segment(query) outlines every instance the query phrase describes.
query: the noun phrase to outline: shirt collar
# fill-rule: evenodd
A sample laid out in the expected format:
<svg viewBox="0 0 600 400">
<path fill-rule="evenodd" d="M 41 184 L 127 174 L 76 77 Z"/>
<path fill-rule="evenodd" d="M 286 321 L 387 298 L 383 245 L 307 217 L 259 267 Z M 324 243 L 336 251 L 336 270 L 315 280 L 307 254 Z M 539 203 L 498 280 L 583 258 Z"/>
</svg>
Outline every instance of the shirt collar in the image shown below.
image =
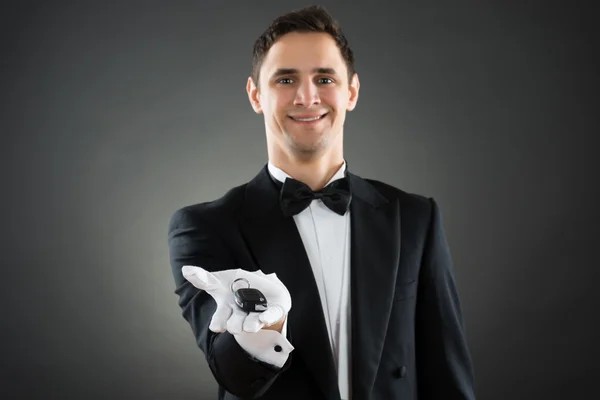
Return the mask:
<svg viewBox="0 0 600 400">
<path fill-rule="evenodd" d="M 274 178 L 280 182 L 284 182 L 288 178 L 294 178 L 276 166 L 269 160 L 268 163 L 268 169 L 270 173 Z M 346 164 L 345 159 L 343 163 L 334 175 L 327 183 L 325 186 L 334 181 L 338 179 L 344 178 L 346 169 Z"/>
</svg>

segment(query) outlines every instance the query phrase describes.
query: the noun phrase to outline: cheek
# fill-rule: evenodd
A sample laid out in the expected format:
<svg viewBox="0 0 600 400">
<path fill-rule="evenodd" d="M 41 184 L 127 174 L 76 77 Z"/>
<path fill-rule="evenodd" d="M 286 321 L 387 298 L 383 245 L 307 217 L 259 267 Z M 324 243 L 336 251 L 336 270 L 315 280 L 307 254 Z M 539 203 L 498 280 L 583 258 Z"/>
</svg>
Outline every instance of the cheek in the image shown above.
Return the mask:
<svg viewBox="0 0 600 400">
<path fill-rule="evenodd" d="M 283 124 L 285 123 L 286 113 L 288 109 L 287 105 L 283 96 L 270 97 L 269 101 L 266 105 L 264 110 L 267 123 L 271 126 L 271 128 L 277 131 L 283 129 Z"/>
<path fill-rule="evenodd" d="M 321 97 L 322 102 L 330 107 L 335 110 L 336 114 L 343 114 L 346 110 L 348 101 L 348 97 L 344 95 L 338 91 L 330 91 L 322 93 Z"/>
<path fill-rule="evenodd" d="M 272 99 L 269 106 L 272 114 L 274 118 L 282 119 L 285 115 L 289 107 L 289 103 L 284 96 L 279 96 Z"/>
<path fill-rule="evenodd" d="M 334 119 L 332 122 L 335 126 L 340 126 L 344 124 L 347 108 L 347 100 L 342 96 L 336 96 L 332 104 L 331 102 L 331 107 L 335 110 Z"/>
</svg>

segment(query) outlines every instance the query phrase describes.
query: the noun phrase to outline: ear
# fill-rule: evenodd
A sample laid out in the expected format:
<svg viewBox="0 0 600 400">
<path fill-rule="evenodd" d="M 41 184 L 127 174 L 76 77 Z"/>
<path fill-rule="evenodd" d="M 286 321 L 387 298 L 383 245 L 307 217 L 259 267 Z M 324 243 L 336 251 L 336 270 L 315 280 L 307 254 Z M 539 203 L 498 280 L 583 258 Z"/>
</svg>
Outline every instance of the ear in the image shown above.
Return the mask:
<svg viewBox="0 0 600 400">
<path fill-rule="evenodd" d="M 252 78 L 253 77 L 249 77 L 247 81 L 246 89 L 247 91 L 248 97 L 252 107 L 257 114 L 262 114 L 262 108 L 260 104 L 260 93 Z"/>
<path fill-rule="evenodd" d="M 356 106 L 358 100 L 360 84 L 359 80 L 358 75 L 359 74 L 355 73 L 354 74 L 351 81 L 349 85 L 349 98 L 347 108 L 348 111 L 353 111 Z"/>
</svg>

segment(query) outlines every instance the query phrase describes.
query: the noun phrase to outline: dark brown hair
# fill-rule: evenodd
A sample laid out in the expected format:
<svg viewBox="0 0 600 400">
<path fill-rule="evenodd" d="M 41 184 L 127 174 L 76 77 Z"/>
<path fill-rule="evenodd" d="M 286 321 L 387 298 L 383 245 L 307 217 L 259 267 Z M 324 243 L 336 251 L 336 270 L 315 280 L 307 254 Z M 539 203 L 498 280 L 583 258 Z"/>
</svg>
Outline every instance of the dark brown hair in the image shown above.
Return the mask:
<svg viewBox="0 0 600 400">
<path fill-rule="evenodd" d="M 355 73 L 354 62 L 354 56 L 342 31 L 339 25 L 326 10 L 323 6 L 313 5 L 283 15 L 274 20 L 264 33 L 255 41 L 253 52 L 252 73 L 251 77 L 258 88 L 260 68 L 268 51 L 278 38 L 288 33 L 295 32 L 319 32 L 326 33 L 332 36 L 340 50 L 342 56 L 345 61 L 348 72 L 349 82 Z"/>
</svg>

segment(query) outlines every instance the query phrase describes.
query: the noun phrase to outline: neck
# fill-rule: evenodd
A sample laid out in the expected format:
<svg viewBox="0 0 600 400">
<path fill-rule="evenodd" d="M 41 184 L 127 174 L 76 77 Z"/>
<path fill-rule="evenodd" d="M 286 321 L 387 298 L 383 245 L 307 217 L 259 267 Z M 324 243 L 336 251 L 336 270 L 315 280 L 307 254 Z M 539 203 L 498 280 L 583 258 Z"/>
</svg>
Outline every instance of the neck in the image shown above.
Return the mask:
<svg viewBox="0 0 600 400">
<path fill-rule="evenodd" d="M 293 178 L 302 182 L 309 186 L 312 190 L 316 191 L 322 189 L 344 163 L 344 159 L 342 153 L 334 156 L 322 157 L 311 159 L 301 159 L 289 157 L 269 157 L 270 162 L 278 168 L 285 172 Z"/>
</svg>

